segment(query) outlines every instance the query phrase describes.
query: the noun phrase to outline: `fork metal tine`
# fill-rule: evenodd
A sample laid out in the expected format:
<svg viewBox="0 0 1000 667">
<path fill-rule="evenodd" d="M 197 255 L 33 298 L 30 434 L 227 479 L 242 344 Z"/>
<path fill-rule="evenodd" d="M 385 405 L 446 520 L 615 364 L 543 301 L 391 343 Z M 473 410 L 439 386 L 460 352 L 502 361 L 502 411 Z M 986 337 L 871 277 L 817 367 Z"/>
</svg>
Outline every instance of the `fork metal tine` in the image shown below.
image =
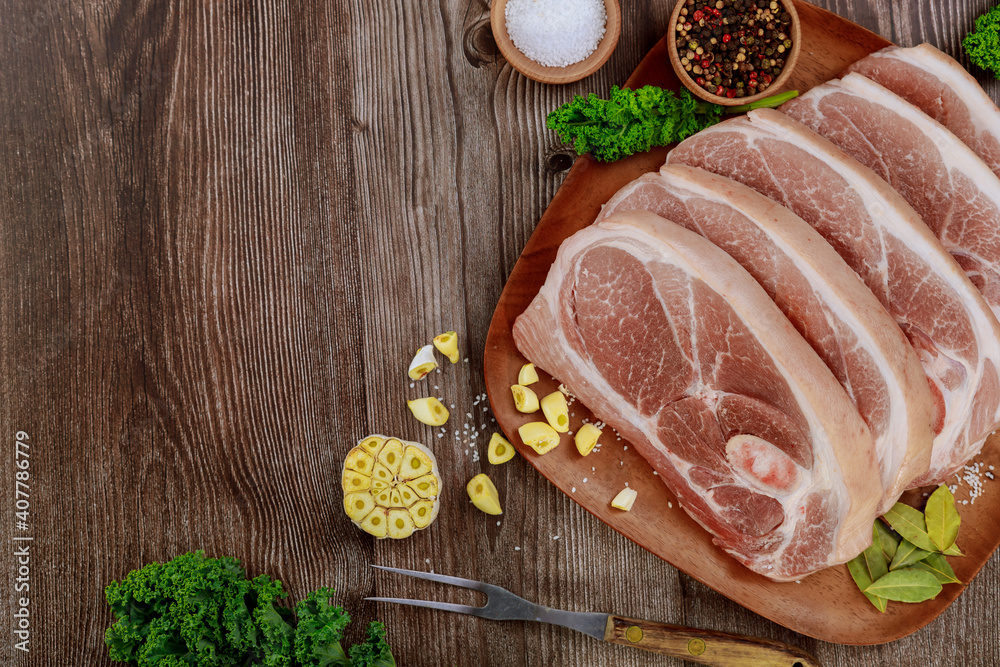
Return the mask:
<svg viewBox="0 0 1000 667">
<path fill-rule="evenodd" d="M 388 602 L 440 610 L 471 615 L 479 616 L 482 608 L 473 606 L 423 600 L 381 597 L 369 597 L 364 599 L 368 601 L 381 602 Z"/>
<path fill-rule="evenodd" d="M 426 572 L 375 565 L 370 566 L 381 570 L 436 582 L 448 584 L 488 593 L 491 589 L 498 588 L 478 581 L 449 576 Z"/>
</svg>

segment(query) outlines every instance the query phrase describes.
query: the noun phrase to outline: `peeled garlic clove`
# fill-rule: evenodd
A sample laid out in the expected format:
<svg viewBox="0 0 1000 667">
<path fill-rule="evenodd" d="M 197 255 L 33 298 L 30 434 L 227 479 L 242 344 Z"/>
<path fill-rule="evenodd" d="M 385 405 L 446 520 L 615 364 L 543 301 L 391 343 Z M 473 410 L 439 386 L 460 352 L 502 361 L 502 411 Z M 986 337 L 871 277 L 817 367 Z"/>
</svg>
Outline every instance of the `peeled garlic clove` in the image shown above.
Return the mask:
<svg viewBox="0 0 1000 667">
<path fill-rule="evenodd" d="M 522 366 L 518 374 L 518 384 L 526 386 L 538 381 L 539 377 L 533 363 L 528 363 Z"/>
<path fill-rule="evenodd" d="M 457 363 L 459 359 L 457 333 L 453 330 L 439 335 L 433 339 L 433 344 L 436 349 L 448 358 L 452 364 Z"/>
<path fill-rule="evenodd" d="M 400 469 L 403 457 L 403 444 L 397 439 L 388 439 L 378 455 L 378 460 L 389 472 L 393 477 L 397 475 Z"/>
<path fill-rule="evenodd" d="M 626 487 L 615 496 L 615 497 L 611 502 L 612 507 L 625 511 L 630 511 L 637 496 L 637 492 L 633 488 Z"/>
<path fill-rule="evenodd" d="M 519 427 L 518 432 L 523 442 L 534 449 L 538 454 L 543 455 L 555 448 L 559 443 L 559 435 L 548 423 L 542 422 L 530 422 Z"/>
<path fill-rule="evenodd" d="M 345 511 L 353 522 L 361 522 L 375 507 L 375 501 L 371 494 L 367 492 L 357 492 L 344 495 L 344 505 Z"/>
<path fill-rule="evenodd" d="M 490 463 L 496 465 L 504 463 L 510 460 L 514 457 L 515 451 L 514 447 L 505 439 L 497 433 L 493 433 L 488 446 L 488 459 Z"/>
<path fill-rule="evenodd" d="M 408 376 L 414 381 L 422 379 L 429 373 L 435 369 L 438 365 L 434 356 L 434 348 L 431 344 L 419 348 L 408 369 Z"/>
<path fill-rule="evenodd" d="M 515 384 L 510 387 L 513 397 L 516 409 L 520 412 L 525 413 L 531 413 L 539 410 L 539 402 L 537 396 L 534 391 L 529 388 L 519 384 Z"/>
<path fill-rule="evenodd" d="M 577 449 L 582 456 L 587 456 L 594 448 L 602 434 L 602 430 L 590 423 L 585 423 L 576 432 L 574 436 L 574 441 Z"/>
<path fill-rule="evenodd" d="M 549 424 L 558 432 L 568 432 L 569 428 L 569 416 L 568 407 L 565 395 L 558 391 L 556 391 L 544 397 L 541 401 L 541 408 Z"/>
<path fill-rule="evenodd" d="M 487 475 L 481 473 L 472 478 L 467 485 L 467 492 L 474 505 L 479 509 L 484 512 L 491 515 L 501 515 L 502 511 L 499 500 L 497 489 Z"/>
<path fill-rule="evenodd" d="M 440 503 L 438 496 L 440 486 L 436 461 L 432 452 L 418 443 L 380 436 L 370 436 L 361 441 L 345 457 L 342 476 L 344 510 L 353 523 L 377 538 L 403 538 L 430 525 L 437 516 Z M 408 473 L 416 479 L 404 479 L 403 473 Z"/>
<path fill-rule="evenodd" d="M 404 453 L 401 467 L 398 474 L 401 479 L 414 479 L 430 472 L 433 464 L 430 458 L 422 452 L 419 448 L 413 447 L 407 447 Z"/>
<path fill-rule="evenodd" d="M 366 532 L 378 538 L 382 538 L 386 536 L 387 532 L 387 524 L 385 512 L 383 509 L 376 507 L 372 512 L 361 521 L 359 525 Z"/>
<path fill-rule="evenodd" d="M 439 426 L 444 424 L 448 419 L 449 413 L 446 407 L 435 397 L 426 397 L 406 402 L 407 405 L 417 420 L 425 424 L 433 426 Z"/>
</svg>

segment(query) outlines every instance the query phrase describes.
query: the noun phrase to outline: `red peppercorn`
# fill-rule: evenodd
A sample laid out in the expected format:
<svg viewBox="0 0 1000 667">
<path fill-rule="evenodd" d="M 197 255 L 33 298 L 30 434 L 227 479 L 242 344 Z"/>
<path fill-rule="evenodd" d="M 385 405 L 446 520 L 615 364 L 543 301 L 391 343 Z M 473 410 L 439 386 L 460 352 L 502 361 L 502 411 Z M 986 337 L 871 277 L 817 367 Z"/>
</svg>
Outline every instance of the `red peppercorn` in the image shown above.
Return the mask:
<svg viewBox="0 0 1000 667">
<path fill-rule="evenodd" d="M 725 90 L 724 86 L 719 85 L 716 90 L 715 94 L 718 96 L 722 96 L 724 94 Z"/>
<path fill-rule="evenodd" d="M 750 71 L 749 77 L 751 80 L 755 80 L 758 78 L 758 74 L 756 71 L 752 71 L 751 73 Z"/>
<path fill-rule="evenodd" d="M 722 36 L 722 40 L 724 43 L 728 43 L 732 40 L 731 34 L 727 33 Z"/>
<path fill-rule="evenodd" d="M 736 95 L 736 91 L 733 89 L 729 89 L 726 93 L 726 97 L 730 98 L 734 98 Z"/>
<path fill-rule="evenodd" d="M 717 17 L 717 18 L 721 16 L 721 12 L 718 8 L 713 8 L 711 11 L 713 15 L 713 16 Z"/>
<path fill-rule="evenodd" d="M 705 81 L 706 80 L 702 77 L 697 77 L 695 80 L 698 85 L 700 86 L 704 85 Z"/>
<path fill-rule="evenodd" d="M 703 12 L 700 10 L 698 10 L 693 13 L 692 18 L 696 21 L 697 21 L 701 20 L 704 16 Z"/>
<path fill-rule="evenodd" d="M 708 69 L 711 64 L 711 61 L 707 59 L 703 59 L 700 64 L 703 69 Z"/>
<path fill-rule="evenodd" d="M 770 84 L 772 81 L 772 76 L 768 74 L 764 74 L 761 78 L 764 83 Z"/>
</svg>

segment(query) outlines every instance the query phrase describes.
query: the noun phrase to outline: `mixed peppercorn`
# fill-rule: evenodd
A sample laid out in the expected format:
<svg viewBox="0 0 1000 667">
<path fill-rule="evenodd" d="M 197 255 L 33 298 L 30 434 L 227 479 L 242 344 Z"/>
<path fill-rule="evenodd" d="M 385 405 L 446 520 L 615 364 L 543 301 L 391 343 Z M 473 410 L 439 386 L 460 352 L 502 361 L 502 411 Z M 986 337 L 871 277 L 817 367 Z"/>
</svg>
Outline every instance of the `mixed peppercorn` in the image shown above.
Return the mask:
<svg viewBox="0 0 1000 667">
<path fill-rule="evenodd" d="M 676 46 L 681 64 L 696 83 L 710 94 L 732 98 L 740 98 L 754 95 L 767 89 L 781 72 L 791 51 L 791 16 L 778 0 L 684 0 L 676 26 Z"/>
</svg>

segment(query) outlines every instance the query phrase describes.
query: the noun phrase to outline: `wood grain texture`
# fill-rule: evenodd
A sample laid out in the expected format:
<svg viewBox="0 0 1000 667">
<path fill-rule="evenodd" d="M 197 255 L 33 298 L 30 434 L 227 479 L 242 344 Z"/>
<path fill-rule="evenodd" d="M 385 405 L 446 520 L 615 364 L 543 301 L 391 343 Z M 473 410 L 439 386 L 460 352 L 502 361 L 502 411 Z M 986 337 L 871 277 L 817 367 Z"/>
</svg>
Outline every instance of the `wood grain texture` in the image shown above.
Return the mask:
<svg viewBox="0 0 1000 667">
<path fill-rule="evenodd" d="M 13 434 L 25 430 L 32 445 L 30 530 L 17 532 L 8 491 L 0 519 L 4 597 L 0 610 L 0 663 L 15 665 L 108 665 L 102 634 L 111 621 L 102 587 L 144 563 L 196 548 L 241 558 L 250 570 L 280 577 L 295 597 L 323 584 L 337 587 L 356 620 L 349 641 L 374 617 L 386 621 L 399 665 L 645 665 L 682 664 L 549 626 L 507 623 L 364 603 L 373 594 L 470 601 L 469 595 L 371 572 L 368 563 L 427 569 L 494 582 L 543 604 L 579 611 L 601 611 L 788 642 L 812 652 L 825 665 L 995 665 L 1000 567 L 994 556 L 965 593 L 935 622 L 904 640 L 874 648 L 844 647 L 808 639 L 769 622 L 676 571 L 591 517 L 518 458 L 499 468 L 484 463 L 491 418 L 475 398 L 485 390 L 481 371 L 487 326 L 506 278 L 574 157 L 543 125 L 547 111 L 574 95 L 622 83 L 665 30 L 671 3 L 624 2 L 622 39 L 606 65 L 588 80 L 561 87 L 530 82 L 497 57 L 488 28 L 486 0 L 258 2 L 0 0 L 0 363 L 3 489 L 13 487 Z M 429 443 L 441 461 L 445 498 L 435 527 L 401 543 L 373 542 L 351 526 L 339 507 L 339 461 L 359 438 L 376 430 Z M 822 5 L 903 45 L 929 41 L 951 54 L 988 0 L 822 0 Z M 31 653 L 15 652 L 11 637 L 15 563 L 10 537 L 31 535 Z M 462 334 L 464 361 L 411 388 L 404 371 L 415 349 L 450 327 Z M 499 523 L 473 510 L 464 498 L 464 482 L 481 470 L 492 475 L 505 507 Z M 432 393 L 455 405 L 445 437 L 411 419 L 404 399 Z M 487 426 L 475 443 L 484 459 L 474 462 L 464 425 Z M 995 100 L 1000 88 L 978 73 Z"/>
</svg>

